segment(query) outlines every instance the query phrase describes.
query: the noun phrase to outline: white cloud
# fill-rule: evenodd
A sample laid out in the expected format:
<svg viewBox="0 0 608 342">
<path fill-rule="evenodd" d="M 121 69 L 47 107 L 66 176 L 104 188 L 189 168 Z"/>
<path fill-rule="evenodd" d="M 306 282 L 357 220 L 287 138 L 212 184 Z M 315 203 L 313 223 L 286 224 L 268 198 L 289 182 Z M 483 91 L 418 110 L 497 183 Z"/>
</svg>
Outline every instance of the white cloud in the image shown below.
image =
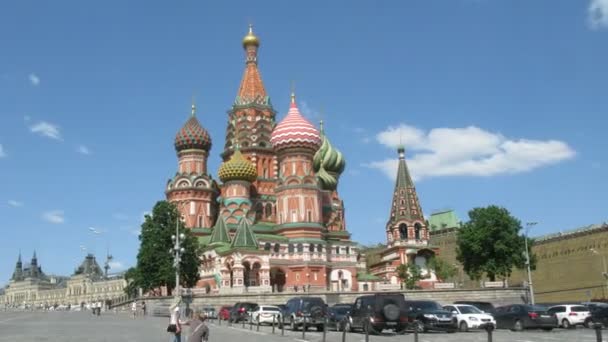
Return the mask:
<svg viewBox="0 0 608 342">
<path fill-rule="evenodd" d="M 65 222 L 64 213 L 62 210 L 51 210 L 53 211 L 48 211 L 44 213 L 43 212 L 42 219 L 50 223 L 56 224 L 60 224 Z"/>
<path fill-rule="evenodd" d="M 432 177 L 447 176 L 488 176 L 526 172 L 543 166 L 557 163 L 574 157 L 575 151 L 564 142 L 556 140 L 548 140 L 508 139 L 500 134 L 489 132 L 474 126 L 463 128 L 435 128 L 427 132 L 412 126 L 402 124 L 396 127 L 390 127 L 376 136 L 379 143 L 392 148 L 402 144 L 407 148 L 408 166 L 412 175 L 415 180 Z M 395 176 L 398 162 L 396 156 L 387 159 L 366 164 L 366 166 L 381 170 L 393 180 Z"/>
<path fill-rule="evenodd" d="M 36 74 L 32 73 L 28 76 L 28 78 L 32 85 L 37 86 L 40 84 L 40 79 Z"/>
<path fill-rule="evenodd" d="M 2 144 L 0 144 L 0 158 L 6 157 L 7 156 L 6 152 L 5 152 Z"/>
<path fill-rule="evenodd" d="M 92 153 L 91 152 L 85 145 L 79 145 L 77 151 L 79 153 L 84 155 L 88 155 Z"/>
<path fill-rule="evenodd" d="M 588 18 L 589 24 L 593 29 L 608 28 L 608 0 L 591 0 L 589 4 L 588 11 Z"/>
<path fill-rule="evenodd" d="M 110 270 L 114 271 L 114 272 L 123 270 L 126 268 L 122 262 L 120 261 L 111 261 L 107 264 L 110 266 Z"/>
<path fill-rule="evenodd" d="M 61 134 L 58 126 L 44 121 L 41 121 L 30 127 L 30 132 L 38 134 L 49 138 L 58 140 L 62 140 Z"/>
<path fill-rule="evenodd" d="M 7 202 L 10 206 L 15 207 L 21 207 L 25 204 L 24 203 L 16 200 L 10 200 Z"/>
</svg>

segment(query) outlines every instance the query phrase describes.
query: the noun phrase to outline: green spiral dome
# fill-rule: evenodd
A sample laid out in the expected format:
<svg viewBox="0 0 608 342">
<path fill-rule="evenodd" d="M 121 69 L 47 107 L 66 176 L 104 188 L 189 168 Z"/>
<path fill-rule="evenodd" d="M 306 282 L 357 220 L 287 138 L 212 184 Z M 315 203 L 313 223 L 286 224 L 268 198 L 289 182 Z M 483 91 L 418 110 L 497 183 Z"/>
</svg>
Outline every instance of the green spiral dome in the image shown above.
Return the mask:
<svg viewBox="0 0 608 342">
<path fill-rule="evenodd" d="M 338 184 L 338 180 L 337 177 L 335 177 L 326 172 L 322 164 L 320 169 L 316 174 L 317 179 L 322 189 L 332 191 L 336 189 Z"/>
<path fill-rule="evenodd" d="M 324 133 L 322 136 L 322 144 L 315 154 L 313 158 L 313 165 L 315 172 L 319 172 L 321 166 L 330 174 L 335 175 L 335 177 L 339 177 L 342 172 L 344 171 L 346 163 L 341 152 L 332 146 L 327 138 Z"/>
</svg>

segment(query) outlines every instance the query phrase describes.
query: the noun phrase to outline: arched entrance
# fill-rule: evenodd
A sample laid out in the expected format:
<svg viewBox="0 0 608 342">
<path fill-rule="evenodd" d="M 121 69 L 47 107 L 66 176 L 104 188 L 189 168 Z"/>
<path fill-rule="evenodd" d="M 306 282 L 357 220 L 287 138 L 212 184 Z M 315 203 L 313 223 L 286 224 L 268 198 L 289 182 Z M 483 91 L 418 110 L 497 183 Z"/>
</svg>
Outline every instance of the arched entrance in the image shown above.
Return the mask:
<svg viewBox="0 0 608 342">
<path fill-rule="evenodd" d="M 270 269 L 270 283 L 273 292 L 283 292 L 286 281 L 285 273 L 282 269 L 275 267 Z"/>
</svg>

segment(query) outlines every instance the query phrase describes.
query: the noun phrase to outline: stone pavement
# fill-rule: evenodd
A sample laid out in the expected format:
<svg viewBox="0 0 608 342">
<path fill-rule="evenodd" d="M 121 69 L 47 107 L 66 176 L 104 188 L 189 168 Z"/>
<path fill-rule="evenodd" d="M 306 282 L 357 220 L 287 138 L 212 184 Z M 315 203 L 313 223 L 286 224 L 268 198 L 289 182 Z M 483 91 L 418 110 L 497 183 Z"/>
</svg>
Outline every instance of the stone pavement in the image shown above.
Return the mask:
<svg viewBox="0 0 608 342">
<path fill-rule="evenodd" d="M 94 317 L 88 312 L 0 312 L 0 342 L 28 342 L 32 341 L 73 342 L 140 342 L 170 341 L 170 336 L 165 331 L 169 318 L 150 317 L 133 319 L 126 313 L 104 313 L 99 317 Z M 274 336 L 269 326 L 260 327 L 260 332 L 254 325 L 251 331 L 248 325 L 244 330 L 241 324 L 229 326 L 223 321 L 221 327 L 212 322 L 210 342 L 220 341 L 225 342 L 233 341 L 262 342 L 302 342 L 302 332 L 285 330 L 285 336 L 281 336 L 281 331 L 277 328 Z M 502 330 L 495 332 L 493 342 L 554 342 L 559 341 L 596 342 L 594 330 L 580 328 L 572 330 L 557 329 L 551 332 L 537 331 L 527 331 L 518 333 Z M 419 342 L 487 342 L 487 334 L 483 331 L 476 332 L 447 334 L 448 333 L 434 333 L 420 334 Z M 384 334 L 380 336 L 370 336 L 370 342 L 414 342 L 413 334 L 400 335 Z M 304 341 L 322 342 L 322 333 L 310 331 L 304 337 Z M 365 336 L 360 333 L 349 333 L 346 337 L 346 342 L 365 342 Z M 327 334 L 327 342 L 342 342 L 341 333 L 332 331 Z M 608 330 L 604 330 L 604 335 L 608 337 Z M 182 342 L 189 342 L 183 338 Z M 605 336 L 604 341 L 608 341 Z"/>
</svg>

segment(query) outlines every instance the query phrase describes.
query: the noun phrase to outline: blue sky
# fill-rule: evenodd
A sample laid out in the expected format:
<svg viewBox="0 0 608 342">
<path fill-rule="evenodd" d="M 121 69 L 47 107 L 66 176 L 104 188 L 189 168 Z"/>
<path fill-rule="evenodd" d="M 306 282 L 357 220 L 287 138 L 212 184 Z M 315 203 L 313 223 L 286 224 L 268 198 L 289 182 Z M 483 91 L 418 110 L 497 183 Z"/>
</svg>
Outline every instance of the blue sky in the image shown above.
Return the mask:
<svg viewBox="0 0 608 342">
<path fill-rule="evenodd" d="M 133 265 L 138 246 L 137 233 L 143 214 L 164 196 L 164 186 L 176 169 L 173 136 L 188 117 L 191 97 L 196 96 L 200 121 L 211 133 L 214 145 L 209 163 L 214 173 L 218 169 L 228 110 L 235 97 L 245 63 L 240 41 L 250 20 L 262 42 L 258 61 L 263 78 L 280 120 L 288 110 L 290 81 L 295 80 L 300 108 L 313 122 L 323 118 L 330 141 L 344 152 L 348 166 L 340 181 L 340 192 L 345 201 L 348 227 L 356 240 L 367 243 L 384 241 L 384 225 L 389 213 L 397 144 L 403 141 L 425 215 L 438 209 L 454 208 L 463 220 L 471 207 L 501 204 L 523 221 L 538 221 L 533 236 L 606 221 L 606 132 L 608 61 L 608 0 L 565 1 L 423 0 L 419 1 L 266 1 L 262 2 L 58 1 L 11 1 L 0 13 L 0 211 L 2 234 L 0 253 L 0 285 L 9 279 L 19 249 L 28 260 L 35 248 L 46 273 L 70 274 L 88 250 L 101 256 L 108 247 L 115 256 L 116 269 Z"/>
</svg>

